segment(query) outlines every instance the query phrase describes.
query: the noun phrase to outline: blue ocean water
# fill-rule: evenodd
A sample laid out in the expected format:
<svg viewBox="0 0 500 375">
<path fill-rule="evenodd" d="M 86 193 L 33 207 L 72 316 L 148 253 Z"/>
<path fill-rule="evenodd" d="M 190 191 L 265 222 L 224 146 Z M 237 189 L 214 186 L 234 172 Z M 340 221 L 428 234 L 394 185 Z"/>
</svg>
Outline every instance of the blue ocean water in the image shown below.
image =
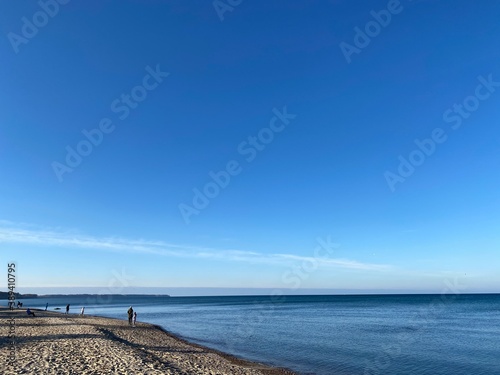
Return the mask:
<svg viewBox="0 0 500 375">
<path fill-rule="evenodd" d="M 272 365 L 290 368 L 300 374 L 370 375 L 374 374 L 395 375 L 407 374 L 420 375 L 500 375 L 500 295 L 370 295 L 366 296 L 285 296 L 273 298 L 262 296 L 220 297 L 178 297 L 126 296 L 105 297 L 100 299 L 75 297 L 25 300 L 25 306 L 42 307 L 49 301 L 49 310 L 71 303 L 72 312 L 78 312 L 84 304 L 88 314 L 126 319 L 126 311 L 131 304 L 138 313 L 138 320 L 157 324 L 169 331 L 191 341 L 248 359 Z"/>
</svg>

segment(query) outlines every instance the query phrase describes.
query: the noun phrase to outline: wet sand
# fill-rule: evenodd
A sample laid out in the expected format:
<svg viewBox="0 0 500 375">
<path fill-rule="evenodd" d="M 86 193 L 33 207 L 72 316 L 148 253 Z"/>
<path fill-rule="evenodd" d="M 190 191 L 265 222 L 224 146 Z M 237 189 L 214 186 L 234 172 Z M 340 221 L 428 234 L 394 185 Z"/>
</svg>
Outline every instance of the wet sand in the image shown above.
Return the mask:
<svg viewBox="0 0 500 375">
<path fill-rule="evenodd" d="M 3 307 L 0 311 L 0 374 L 7 374 L 140 374 L 157 375 L 162 374 L 237 375 L 293 375 L 291 371 L 271 367 L 239 359 L 223 353 L 190 343 L 171 334 L 154 325 L 137 322 L 136 327 L 130 327 L 127 321 L 115 319 L 33 310 L 37 317 L 28 317 L 25 309 L 10 311 Z M 12 347 L 9 337 L 9 321 L 15 320 L 15 360 L 9 359 Z"/>
</svg>

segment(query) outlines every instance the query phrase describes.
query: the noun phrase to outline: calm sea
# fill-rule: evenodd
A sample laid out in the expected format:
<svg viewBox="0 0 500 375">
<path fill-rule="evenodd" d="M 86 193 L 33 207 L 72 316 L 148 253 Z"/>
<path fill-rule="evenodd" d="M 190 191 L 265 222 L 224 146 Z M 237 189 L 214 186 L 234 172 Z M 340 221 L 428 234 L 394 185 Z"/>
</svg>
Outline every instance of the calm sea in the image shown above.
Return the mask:
<svg viewBox="0 0 500 375">
<path fill-rule="evenodd" d="M 393 295 L 373 296 L 287 296 L 280 299 L 260 296 L 224 297 L 184 297 L 122 296 L 97 300 L 78 297 L 24 300 L 25 306 L 42 307 L 49 301 L 49 310 L 71 303 L 71 312 L 77 313 L 84 304 L 88 314 L 126 319 L 126 311 L 131 304 L 138 313 L 138 320 L 158 324 L 167 330 L 194 342 L 255 361 L 289 368 L 301 374 L 350 375 L 356 374 L 415 375 L 500 375 L 500 295 Z"/>
</svg>

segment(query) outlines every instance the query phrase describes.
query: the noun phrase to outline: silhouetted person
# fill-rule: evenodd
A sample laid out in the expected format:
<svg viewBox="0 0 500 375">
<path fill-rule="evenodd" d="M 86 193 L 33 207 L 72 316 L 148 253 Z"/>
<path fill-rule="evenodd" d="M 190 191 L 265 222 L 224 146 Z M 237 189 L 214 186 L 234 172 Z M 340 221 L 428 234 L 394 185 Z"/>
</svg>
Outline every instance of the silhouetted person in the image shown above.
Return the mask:
<svg viewBox="0 0 500 375">
<path fill-rule="evenodd" d="M 81 311 L 81 315 L 84 315 L 85 307 L 82 307 Z"/>
<path fill-rule="evenodd" d="M 28 316 L 32 316 L 35 317 L 34 311 L 33 313 L 30 309 L 29 307 L 27 310 L 27 314 Z"/>
<path fill-rule="evenodd" d="M 68 314 L 69 313 L 70 305 L 71 304 L 67 304 L 66 307 L 66 314 Z"/>
<path fill-rule="evenodd" d="M 131 305 L 127 312 L 128 314 L 128 319 L 129 325 L 132 325 L 132 320 L 134 311 L 133 310 L 132 306 Z"/>
<path fill-rule="evenodd" d="M 47 311 L 48 307 L 48 303 L 46 303 L 45 311 Z"/>
<path fill-rule="evenodd" d="M 133 325 L 135 328 L 137 318 L 137 314 L 134 310 L 133 315 Z"/>
</svg>

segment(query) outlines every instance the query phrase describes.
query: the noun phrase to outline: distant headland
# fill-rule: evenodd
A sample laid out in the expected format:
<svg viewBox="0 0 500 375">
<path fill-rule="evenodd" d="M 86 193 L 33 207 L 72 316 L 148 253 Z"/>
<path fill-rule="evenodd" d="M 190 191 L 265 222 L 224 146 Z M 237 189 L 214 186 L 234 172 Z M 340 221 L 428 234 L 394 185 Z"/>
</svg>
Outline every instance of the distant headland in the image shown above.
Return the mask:
<svg viewBox="0 0 500 375">
<path fill-rule="evenodd" d="M 171 297 L 167 294 L 83 294 L 79 293 L 69 294 L 45 294 L 41 295 L 35 294 L 20 294 L 22 293 L 14 293 L 15 299 L 23 299 L 43 297 L 44 298 L 82 297 L 126 297 L 124 296 L 131 297 L 140 297 L 144 296 L 153 297 Z M 4 292 L 0 291 L 0 300 L 8 299 L 9 295 L 9 292 Z"/>
<path fill-rule="evenodd" d="M 15 299 L 19 299 L 24 298 L 22 299 L 31 298 L 35 298 L 39 296 L 36 294 L 26 294 L 14 293 Z M 0 291 L 0 299 L 4 300 L 9 298 L 9 292 L 4 292 Z"/>
</svg>

